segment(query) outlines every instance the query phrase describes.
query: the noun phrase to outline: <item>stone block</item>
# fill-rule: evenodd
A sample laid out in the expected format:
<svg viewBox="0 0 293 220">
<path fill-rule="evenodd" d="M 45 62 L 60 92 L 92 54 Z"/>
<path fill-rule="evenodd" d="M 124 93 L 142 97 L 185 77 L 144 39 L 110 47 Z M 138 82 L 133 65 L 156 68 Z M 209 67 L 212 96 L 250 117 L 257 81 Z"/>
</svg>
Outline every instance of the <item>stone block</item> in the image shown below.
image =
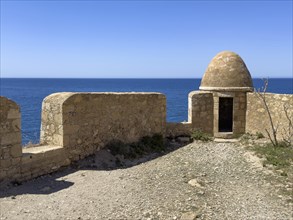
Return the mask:
<svg viewBox="0 0 293 220">
<path fill-rule="evenodd" d="M 6 133 L 1 135 L 1 140 L 0 138 L 1 142 L 0 143 L 2 146 L 5 145 L 21 143 L 21 133 L 19 132 L 9 132 L 11 133 Z"/>
<path fill-rule="evenodd" d="M 0 168 L 0 182 L 1 182 L 6 179 L 7 175 L 7 171 Z"/>
<path fill-rule="evenodd" d="M 66 135 L 70 135 L 75 134 L 80 130 L 78 129 L 82 126 L 78 125 L 67 125 L 63 126 L 64 131 L 65 130 L 64 134 Z"/>
<path fill-rule="evenodd" d="M 26 166 L 24 165 L 29 165 L 30 167 L 30 165 L 33 160 L 32 157 L 33 159 L 33 155 L 28 153 L 24 153 L 22 156 L 22 161 L 21 159 L 22 167 Z"/>
<path fill-rule="evenodd" d="M 61 146 L 63 145 L 63 136 L 59 134 L 55 133 L 53 135 L 53 141 L 54 145 Z"/>
<path fill-rule="evenodd" d="M 19 158 L 12 158 L 11 160 L 12 166 L 20 166 L 21 164 L 21 157 L 17 157 Z"/>
<path fill-rule="evenodd" d="M 19 177 L 20 181 L 24 181 L 32 179 L 32 176 L 30 172 L 25 172 L 27 173 L 21 173 L 20 175 L 20 179 Z"/>
<path fill-rule="evenodd" d="M 10 149 L 10 153 L 12 158 L 14 158 L 21 157 L 22 153 L 22 149 L 21 145 L 13 145 Z"/>
<path fill-rule="evenodd" d="M 10 147 L 2 147 L 1 152 L 1 158 L 0 159 L 5 159 L 3 160 L 11 158 L 10 151 Z"/>
<path fill-rule="evenodd" d="M 20 119 L 20 113 L 18 109 L 9 109 L 7 116 L 7 119 Z"/>
<path fill-rule="evenodd" d="M 12 163 L 11 164 L 11 159 L 10 158 L 8 159 L 4 159 L 0 160 L 0 169 L 2 169 L 10 167 Z"/>
<path fill-rule="evenodd" d="M 0 132 L 1 134 L 5 133 L 9 133 L 12 129 L 11 127 L 11 123 L 8 121 L 4 121 L 0 123 Z"/>
<path fill-rule="evenodd" d="M 243 103 L 241 104 L 240 105 L 240 109 L 242 110 L 246 109 L 246 105 L 247 104 Z"/>
<path fill-rule="evenodd" d="M 32 173 L 34 172 L 31 173 L 31 178 L 35 178 L 44 174 L 46 173 L 36 172 Z"/>
<path fill-rule="evenodd" d="M 18 119 L 14 119 L 13 121 L 12 119 L 11 126 L 11 127 L 13 131 L 21 131 L 21 121 Z"/>
<path fill-rule="evenodd" d="M 21 164 L 20 171 L 22 176 L 23 175 L 27 175 L 25 174 L 31 173 L 32 163 L 28 163 L 26 164 Z"/>
<path fill-rule="evenodd" d="M 21 174 L 20 173 L 20 167 L 13 167 L 7 170 L 7 176 L 9 177 L 13 177 L 13 176 Z"/>
<path fill-rule="evenodd" d="M 240 97 L 240 102 L 245 103 L 246 103 L 246 97 Z"/>
</svg>

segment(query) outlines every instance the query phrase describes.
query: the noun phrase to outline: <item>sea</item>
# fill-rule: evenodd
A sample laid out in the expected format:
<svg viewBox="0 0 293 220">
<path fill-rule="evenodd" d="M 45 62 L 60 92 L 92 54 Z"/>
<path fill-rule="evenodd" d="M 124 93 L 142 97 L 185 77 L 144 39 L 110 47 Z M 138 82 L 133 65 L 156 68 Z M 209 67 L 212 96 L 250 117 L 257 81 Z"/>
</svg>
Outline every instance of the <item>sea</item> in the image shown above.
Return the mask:
<svg viewBox="0 0 293 220">
<path fill-rule="evenodd" d="M 27 78 L 0 78 L 0 95 L 9 98 L 19 104 L 21 110 L 22 144 L 33 143 L 38 143 L 40 136 L 41 110 L 42 100 L 47 96 L 53 93 L 60 92 L 159 92 L 165 94 L 167 98 L 167 122 L 180 122 L 187 121 L 188 109 L 188 95 L 191 91 L 198 90 L 201 79 L 79 79 Z M 270 78 L 267 92 L 289 94 L 293 94 L 293 78 Z M 258 89 L 264 86 L 263 79 L 253 79 L 254 87 Z"/>
</svg>

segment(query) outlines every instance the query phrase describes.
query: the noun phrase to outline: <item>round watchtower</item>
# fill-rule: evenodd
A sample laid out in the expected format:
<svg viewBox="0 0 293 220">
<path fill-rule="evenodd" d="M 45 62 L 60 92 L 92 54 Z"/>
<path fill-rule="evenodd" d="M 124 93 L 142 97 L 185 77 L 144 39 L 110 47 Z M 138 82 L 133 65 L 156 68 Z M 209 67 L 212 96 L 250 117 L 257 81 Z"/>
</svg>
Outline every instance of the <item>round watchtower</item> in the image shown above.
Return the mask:
<svg viewBox="0 0 293 220">
<path fill-rule="evenodd" d="M 212 60 L 208 66 L 204 75 L 202 79 L 201 84 L 199 88 L 200 90 L 219 91 L 240 91 L 247 92 L 253 90 L 253 86 L 251 76 L 244 62 L 239 55 L 233 52 L 228 51 L 224 51 L 217 54 Z"/>
<path fill-rule="evenodd" d="M 191 93 L 189 100 L 190 111 L 189 112 L 189 119 L 192 123 L 193 129 L 199 129 L 205 132 L 212 134 L 216 137 L 229 138 L 245 133 L 246 115 L 246 110 L 247 100 L 246 96 L 247 92 L 253 91 L 253 85 L 250 73 L 244 62 L 238 54 L 228 51 L 224 51 L 217 54 L 210 62 L 204 74 L 199 87 L 200 91 Z"/>
</svg>

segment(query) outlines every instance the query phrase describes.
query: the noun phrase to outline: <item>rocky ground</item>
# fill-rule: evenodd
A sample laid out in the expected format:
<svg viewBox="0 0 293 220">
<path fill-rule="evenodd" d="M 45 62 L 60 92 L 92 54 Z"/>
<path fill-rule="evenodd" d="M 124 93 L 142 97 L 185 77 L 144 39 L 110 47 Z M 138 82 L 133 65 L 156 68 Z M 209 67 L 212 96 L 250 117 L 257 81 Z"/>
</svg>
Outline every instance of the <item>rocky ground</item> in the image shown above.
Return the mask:
<svg viewBox="0 0 293 220">
<path fill-rule="evenodd" d="M 262 166 L 260 159 L 244 147 L 236 143 L 195 142 L 162 155 L 152 155 L 133 162 L 122 160 L 125 168 L 115 168 L 116 160 L 106 150 L 102 152 L 60 172 L 35 179 L 18 186 L 5 189 L 0 192 L 0 219 L 114 219 L 212 219 L 293 219 L 292 192 L 293 184 L 285 180 L 289 177 L 284 177 Z"/>
</svg>

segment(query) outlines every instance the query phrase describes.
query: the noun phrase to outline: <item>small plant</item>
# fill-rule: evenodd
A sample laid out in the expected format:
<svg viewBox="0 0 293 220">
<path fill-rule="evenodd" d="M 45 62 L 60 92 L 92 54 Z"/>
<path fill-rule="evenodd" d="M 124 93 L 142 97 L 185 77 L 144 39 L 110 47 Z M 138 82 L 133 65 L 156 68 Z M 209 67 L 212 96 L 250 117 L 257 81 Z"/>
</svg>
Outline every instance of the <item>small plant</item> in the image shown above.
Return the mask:
<svg viewBox="0 0 293 220">
<path fill-rule="evenodd" d="M 200 140 L 206 142 L 211 141 L 212 139 L 212 138 L 209 134 L 205 133 L 200 130 L 196 130 L 192 132 L 191 137 L 194 140 Z"/>
<path fill-rule="evenodd" d="M 279 175 L 286 177 L 289 175 L 285 172 L 283 172 Z"/>
<path fill-rule="evenodd" d="M 143 137 L 139 142 L 139 144 L 143 149 L 147 149 L 153 151 L 160 151 L 164 150 L 165 147 L 164 142 L 163 136 L 159 134 L 154 134 L 152 137 L 148 136 Z"/>
<path fill-rule="evenodd" d="M 126 145 L 126 144 L 119 140 L 114 140 L 107 144 L 107 148 L 110 150 L 113 155 L 124 155 L 129 154 L 130 151 L 129 146 Z"/>
<path fill-rule="evenodd" d="M 253 139 L 251 134 L 250 133 L 246 133 L 240 136 L 240 141 L 241 143 L 246 145 L 247 144 L 251 141 L 249 140 L 252 140 Z"/>
<path fill-rule="evenodd" d="M 242 141 L 243 140 L 246 141 L 250 139 L 252 139 L 252 135 L 250 133 L 246 133 L 244 134 L 240 137 Z"/>
<path fill-rule="evenodd" d="M 259 139 L 264 138 L 264 135 L 260 132 L 256 132 L 256 138 Z"/>
<path fill-rule="evenodd" d="M 118 140 L 110 142 L 107 146 L 107 147 L 111 152 L 114 155 L 123 155 L 125 159 L 126 158 L 132 159 L 137 158 L 145 154 L 147 154 L 153 152 L 160 152 L 164 150 L 165 149 L 165 145 L 163 136 L 159 134 L 155 134 L 152 136 L 147 136 L 143 137 L 137 142 L 126 144 L 121 141 Z"/>
<path fill-rule="evenodd" d="M 278 146 L 277 147 L 270 143 L 263 146 L 258 145 L 254 146 L 253 150 L 254 149 L 258 155 L 265 156 L 264 167 L 268 164 L 274 165 L 277 169 L 285 168 L 290 167 L 290 166 L 293 161 L 293 150 L 292 148 L 287 146 L 285 142 L 279 142 Z"/>
</svg>

